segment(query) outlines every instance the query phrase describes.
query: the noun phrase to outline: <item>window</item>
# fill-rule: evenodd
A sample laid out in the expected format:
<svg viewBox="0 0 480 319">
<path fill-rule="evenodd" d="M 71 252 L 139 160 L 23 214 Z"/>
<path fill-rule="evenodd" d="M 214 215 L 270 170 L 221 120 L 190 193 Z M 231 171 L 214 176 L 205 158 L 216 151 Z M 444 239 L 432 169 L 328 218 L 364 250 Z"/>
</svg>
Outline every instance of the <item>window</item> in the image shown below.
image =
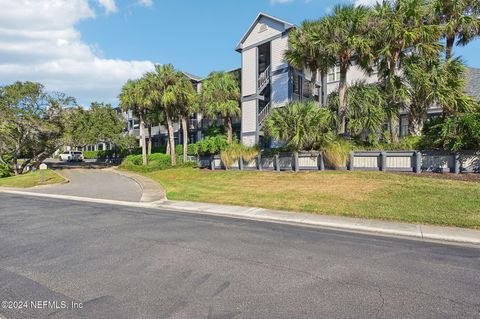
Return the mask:
<svg viewBox="0 0 480 319">
<path fill-rule="evenodd" d="M 328 83 L 333 82 L 339 81 L 340 79 L 340 67 L 338 66 L 333 67 L 335 68 L 330 69 L 328 74 L 327 81 Z"/>
</svg>

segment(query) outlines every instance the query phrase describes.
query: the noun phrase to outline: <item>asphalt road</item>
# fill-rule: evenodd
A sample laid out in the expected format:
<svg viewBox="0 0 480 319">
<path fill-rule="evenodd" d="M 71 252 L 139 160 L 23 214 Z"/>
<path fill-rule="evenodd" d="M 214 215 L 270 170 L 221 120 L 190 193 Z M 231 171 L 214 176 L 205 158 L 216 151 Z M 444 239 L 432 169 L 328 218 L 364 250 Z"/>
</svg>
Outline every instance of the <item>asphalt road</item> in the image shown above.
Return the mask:
<svg viewBox="0 0 480 319">
<path fill-rule="evenodd" d="M 72 168 L 66 168 L 56 171 L 71 181 L 65 184 L 50 185 L 32 189 L 28 189 L 28 192 L 32 192 L 75 196 L 84 197 L 106 199 L 139 202 L 142 196 L 142 189 L 136 182 L 129 178 L 104 169 Z"/>
<path fill-rule="evenodd" d="M 0 194 L 0 301 L 51 301 L 45 309 L 0 309 L 0 317 L 12 318 L 352 318 L 480 318 L 480 249 L 301 227 L 174 212 L 165 212 L 136 208 Z M 65 302 L 69 308 L 73 300 L 78 309 L 53 309 L 52 301 Z"/>
</svg>

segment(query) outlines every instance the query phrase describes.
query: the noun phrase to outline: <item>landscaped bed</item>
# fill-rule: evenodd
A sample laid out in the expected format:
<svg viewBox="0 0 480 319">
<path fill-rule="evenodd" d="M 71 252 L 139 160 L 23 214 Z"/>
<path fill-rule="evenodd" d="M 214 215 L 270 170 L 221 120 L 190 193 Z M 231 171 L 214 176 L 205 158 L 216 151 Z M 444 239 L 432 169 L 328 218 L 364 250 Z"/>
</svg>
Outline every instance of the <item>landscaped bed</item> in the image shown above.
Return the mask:
<svg viewBox="0 0 480 319">
<path fill-rule="evenodd" d="M 43 185 L 62 183 L 66 180 L 52 170 L 45 170 L 43 171 L 38 171 L 15 176 L 8 177 L 4 178 L 0 178 L 0 187 L 26 188 L 31 187 Z"/>
<path fill-rule="evenodd" d="M 200 170 L 191 168 L 178 168 L 143 173 L 162 184 L 166 189 L 168 198 L 174 200 L 182 200 L 229 204 L 336 215 L 455 226 L 473 228 L 480 228 L 480 183 L 463 181 L 435 179 L 432 178 L 380 172 L 361 172 L 335 171 L 295 173 L 291 172 L 219 171 Z"/>
</svg>

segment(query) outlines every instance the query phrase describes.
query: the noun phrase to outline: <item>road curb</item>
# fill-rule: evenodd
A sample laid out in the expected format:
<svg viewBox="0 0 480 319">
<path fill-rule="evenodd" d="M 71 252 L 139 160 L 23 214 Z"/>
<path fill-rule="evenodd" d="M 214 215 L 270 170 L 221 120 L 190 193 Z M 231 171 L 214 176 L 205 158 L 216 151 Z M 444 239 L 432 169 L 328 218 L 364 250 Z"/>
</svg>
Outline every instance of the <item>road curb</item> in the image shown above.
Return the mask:
<svg viewBox="0 0 480 319">
<path fill-rule="evenodd" d="M 134 173 L 127 171 L 123 171 L 116 168 L 111 167 L 111 168 L 104 169 L 126 177 L 131 179 L 137 183 L 141 187 L 142 191 L 142 196 L 139 202 L 147 203 L 161 201 L 166 200 L 166 193 L 164 189 L 158 183 L 147 177 Z"/>
<path fill-rule="evenodd" d="M 196 214 L 217 216 L 259 221 L 294 225 L 361 233 L 373 235 L 401 237 L 434 242 L 469 244 L 480 246 L 480 230 L 415 224 L 355 218 L 338 216 L 328 216 L 304 213 L 269 210 L 261 208 L 223 205 L 195 202 L 190 202 L 163 200 L 152 202 L 132 202 L 71 196 L 36 193 L 7 189 L 0 189 L 0 193 L 4 193 L 69 200 L 143 208 L 172 211 Z"/>
</svg>

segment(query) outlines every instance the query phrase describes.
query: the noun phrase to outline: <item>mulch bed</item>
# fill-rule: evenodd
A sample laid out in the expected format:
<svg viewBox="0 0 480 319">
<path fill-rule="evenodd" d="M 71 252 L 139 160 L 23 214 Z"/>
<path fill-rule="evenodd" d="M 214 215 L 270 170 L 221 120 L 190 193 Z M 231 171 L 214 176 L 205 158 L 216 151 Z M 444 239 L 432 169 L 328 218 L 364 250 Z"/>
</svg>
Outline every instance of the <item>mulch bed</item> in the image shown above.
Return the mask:
<svg viewBox="0 0 480 319">
<path fill-rule="evenodd" d="M 412 176 L 433 178 L 440 179 L 457 180 L 471 182 L 475 182 L 480 183 L 480 174 L 478 173 L 463 173 L 459 174 L 449 173 L 441 173 L 423 172 L 420 174 L 405 172 L 399 173 L 399 174 Z"/>
</svg>

